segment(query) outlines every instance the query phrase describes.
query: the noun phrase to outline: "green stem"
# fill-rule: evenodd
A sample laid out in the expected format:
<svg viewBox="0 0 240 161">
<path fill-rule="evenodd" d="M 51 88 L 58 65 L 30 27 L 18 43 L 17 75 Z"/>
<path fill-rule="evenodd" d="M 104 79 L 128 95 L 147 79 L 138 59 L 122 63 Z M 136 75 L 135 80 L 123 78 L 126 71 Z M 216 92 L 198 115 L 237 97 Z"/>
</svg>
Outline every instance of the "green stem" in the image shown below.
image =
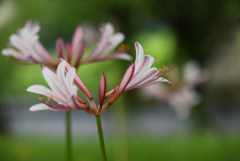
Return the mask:
<svg viewBox="0 0 240 161">
<path fill-rule="evenodd" d="M 65 114 L 66 118 L 65 116 L 66 122 L 66 160 L 68 161 L 72 161 L 71 148 L 72 148 L 71 141 L 71 118 L 70 111 L 66 111 L 66 116 Z"/>
<path fill-rule="evenodd" d="M 102 161 L 107 161 L 106 156 L 105 148 L 103 134 L 101 122 L 100 116 L 96 116 L 95 115 L 98 129 L 99 140 L 100 144 L 102 158 Z"/>
</svg>

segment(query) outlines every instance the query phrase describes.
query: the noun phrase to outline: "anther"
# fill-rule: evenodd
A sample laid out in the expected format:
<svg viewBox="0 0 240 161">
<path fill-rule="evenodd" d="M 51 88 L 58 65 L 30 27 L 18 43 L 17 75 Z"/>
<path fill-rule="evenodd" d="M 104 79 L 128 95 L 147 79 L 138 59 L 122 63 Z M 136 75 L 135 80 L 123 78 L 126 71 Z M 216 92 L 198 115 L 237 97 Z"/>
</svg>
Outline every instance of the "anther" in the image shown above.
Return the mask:
<svg viewBox="0 0 240 161">
<path fill-rule="evenodd" d="M 39 100 L 42 102 L 44 102 L 41 96 L 39 96 Z"/>
<path fill-rule="evenodd" d="M 120 51 L 124 51 L 129 50 L 130 47 L 128 47 L 130 46 L 123 43 L 119 46 L 118 50 L 119 48 Z"/>
<path fill-rule="evenodd" d="M 51 98 L 49 97 L 46 98 L 49 100 L 44 103 L 48 104 L 50 102 Z"/>
<path fill-rule="evenodd" d="M 60 98 L 58 98 L 57 97 L 56 102 L 58 102 Z"/>
</svg>

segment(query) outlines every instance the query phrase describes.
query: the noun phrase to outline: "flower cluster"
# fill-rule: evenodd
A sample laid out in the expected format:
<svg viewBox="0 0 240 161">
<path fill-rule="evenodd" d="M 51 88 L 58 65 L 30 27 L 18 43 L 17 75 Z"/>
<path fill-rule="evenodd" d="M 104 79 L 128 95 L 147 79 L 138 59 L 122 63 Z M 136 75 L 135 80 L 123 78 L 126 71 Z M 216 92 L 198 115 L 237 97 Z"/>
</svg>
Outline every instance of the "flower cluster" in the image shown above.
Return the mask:
<svg viewBox="0 0 240 161">
<path fill-rule="evenodd" d="M 97 61 L 103 60 L 114 59 L 112 58 L 127 60 L 129 61 L 133 59 L 128 55 L 125 50 L 118 50 L 111 54 L 108 54 L 115 48 L 124 40 L 124 35 L 121 33 L 114 33 L 114 26 L 110 23 L 105 23 L 100 29 L 101 35 L 99 40 L 95 48 L 85 60 L 81 60 L 85 50 L 86 44 L 82 39 L 84 33 L 82 25 L 77 27 L 73 37 L 72 43 L 67 43 L 65 48 L 62 38 L 58 38 L 56 42 L 56 48 L 58 53 L 58 57 L 63 58 L 69 62 L 73 66 L 76 68 L 81 64 Z M 57 67 L 58 63 L 57 59 L 53 58 L 43 46 L 39 40 L 38 32 L 40 31 L 40 25 L 31 21 L 28 21 L 23 28 L 18 30 L 18 34 L 14 34 L 10 36 L 10 42 L 8 45 L 8 47 L 2 50 L 2 54 L 6 56 L 10 56 L 20 61 L 33 64 L 42 64 L 50 67 L 55 69 Z"/>
<path fill-rule="evenodd" d="M 79 76 L 75 73 L 75 69 L 65 60 L 63 58 L 59 58 L 60 62 L 56 74 L 49 69 L 43 66 L 43 75 L 46 81 L 49 85 L 52 90 L 42 86 L 38 85 L 34 85 L 29 87 L 27 91 L 47 96 L 50 99 L 54 100 L 55 105 L 50 105 L 49 101 L 45 102 L 41 99 L 43 103 L 31 106 L 30 111 L 46 110 L 50 109 L 55 110 L 71 110 L 82 109 L 89 113 L 97 116 L 102 114 L 123 92 L 132 89 L 141 87 L 145 87 L 160 82 L 166 82 L 170 83 L 167 79 L 163 78 L 169 73 L 167 72 L 161 73 L 157 68 L 151 67 L 154 61 L 154 58 L 148 55 L 144 55 L 143 47 L 137 42 L 135 43 L 136 53 L 136 58 L 135 62 L 130 65 L 126 71 L 123 77 L 118 86 L 108 92 L 105 91 L 107 86 L 105 74 L 103 73 L 100 80 L 99 95 L 99 105 L 97 106 L 93 99 L 91 94 Z M 87 96 L 88 104 L 79 96 L 76 93 L 76 88 L 73 84 L 74 81 L 81 91 Z M 65 70 L 63 69 L 65 66 Z"/>
<path fill-rule="evenodd" d="M 112 25 L 113 24 L 107 23 L 100 28 L 101 35 L 99 41 L 96 46 L 94 50 L 84 59 L 82 61 L 82 57 L 86 46 L 86 43 L 82 41 L 83 33 L 83 28 L 80 26 L 77 27 L 72 40 L 72 43 L 67 43 L 65 48 L 67 49 L 64 52 L 64 44 L 62 39 L 58 38 L 56 42 L 56 48 L 58 52 L 60 58 L 62 58 L 66 60 L 73 66 L 77 68 L 79 66 L 78 65 L 87 63 L 92 62 L 106 60 L 116 58 L 130 61 L 131 60 L 132 60 L 131 56 L 128 55 L 125 50 L 118 50 L 113 53 L 114 54 L 108 55 L 109 51 L 110 52 L 120 44 L 124 39 L 124 35 L 121 33 L 114 33 L 114 29 Z"/>
<path fill-rule="evenodd" d="M 28 21 L 24 27 L 18 31 L 18 34 L 14 34 L 10 36 L 10 43 L 7 48 L 2 51 L 2 54 L 6 56 L 11 56 L 16 59 L 22 61 L 32 64 L 42 64 L 42 73 L 50 89 L 41 85 L 32 85 L 26 91 L 46 96 L 48 97 L 46 101 L 40 96 L 39 98 L 42 103 L 36 104 L 30 107 L 30 111 L 49 110 L 61 111 L 78 110 L 83 110 L 91 114 L 98 116 L 102 114 L 123 92 L 136 88 L 145 87 L 161 82 L 169 82 L 166 77 L 172 68 L 169 70 L 165 67 L 159 70 L 155 67 L 151 67 L 155 59 L 149 55 L 145 55 L 142 46 L 137 42 L 135 43 L 136 53 L 136 57 L 135 62 L 130 65 L 123 76 L 118 86 L 107 92 L 106 93 L 107 84 L 105 75 L 103 73 L 100 80 L 99 93 L 99 105 L 96 105 L 91 94 L 86 86 L 79 76 L 76 73 L 76 68 L 82 64 L 116 58 L 130 61 L 132 58 L 127 54 L 127 50 L 122 46 L 117 50 L 111 54 L 108 54 L 112 51 L 124 40 L 124 35 L 121 33 L 115 33 L 114 30 L 113 25 L 109 23 L 104 24 L 100 29 L 100 39 L 91 53 L 86 58 L 82 58 L 87 44 L 82 40 L 84 32 L 82 26 L 78 26 L 76 29 L 71 42 L 64 44 L 63 38 L 58 38 L 56 42 L 56 48 L 58 55 L 58 60 L 52 57 L 42 45 L 39 40 L 38 32 L 40 31 L 40 26 L 36 23 Z M 79 89 L 86 95 L 87 101 L 86 101 L 77 94 Z M 48 68 L 49 67 L 57 71 L 55 72 Z"/>
</svg>

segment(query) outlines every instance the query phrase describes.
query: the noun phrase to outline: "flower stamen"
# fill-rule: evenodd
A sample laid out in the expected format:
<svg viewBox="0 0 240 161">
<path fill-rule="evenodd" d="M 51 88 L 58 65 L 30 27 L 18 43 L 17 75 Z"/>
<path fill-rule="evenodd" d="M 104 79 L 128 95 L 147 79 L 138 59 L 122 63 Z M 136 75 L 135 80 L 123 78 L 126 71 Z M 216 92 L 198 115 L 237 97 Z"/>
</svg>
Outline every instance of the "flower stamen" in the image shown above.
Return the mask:
<svg viewBox="0 0 240 161">
<path fill-rule="evenodd" d="M 56 102 L 58 102 L 60 98 L 58 98 L 57 97 Z"/>
<path fill-rule="evenodd" d="M 166 76 L 166 78 L 169 72 L 168 67 L 165 67 L 163 64 L 163 68 L 159 68 L 158 70 L 160 71 L 159 74 L 161 77 L 164 76 Z"/>
<path fill-rule="evenodd" d="M 49 97 L 46 98 L 49 100 L 46 101 L 45 102 L 41 96 L 39 96 L 39 100 L 44 103 L 47 104 L 51 101 L 51 98 Z"/>
<path fill-rule="evenodd" d="M 124 52 L 129 50 L 130 48 L 130 46 L 123 43 L 118 47 L 118 51 L 119 50 Z"/>
</svg>

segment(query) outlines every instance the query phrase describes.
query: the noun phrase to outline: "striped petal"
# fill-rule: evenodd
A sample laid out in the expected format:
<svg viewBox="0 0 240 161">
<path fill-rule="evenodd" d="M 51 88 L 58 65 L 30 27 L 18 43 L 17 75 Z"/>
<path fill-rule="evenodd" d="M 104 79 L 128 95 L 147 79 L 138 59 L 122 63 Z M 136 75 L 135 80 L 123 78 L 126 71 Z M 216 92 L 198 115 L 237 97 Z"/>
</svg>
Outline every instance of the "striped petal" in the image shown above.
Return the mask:
<svg viewBox="0 0 240 161">
<path fill-rule="evenodd" d="M 61 87 L 57 78 L 57 75 L 53 72 L 47 68 L 44 68 L 42 71 L 44 77 L 46 81 L 50 87 L 59 98 L 63 100 L 68 96 L 68 94 L 64 94 L 66 93 L 62 92 Z"/>
<path fill-rule="evenodd" d="M 135 66 L 135 64 L 131 64 L 125 73 L 119 85 L 116 90 L 112 96 L 109 101 L 109 104 L 113 103 L 122 93 L 125 89 L 132 77 L 134 72 Z"/>
<path fill-rule="evenodd" d="M 64 63 L 60 63 L 57 69 L 57 76 L 59 83 L 59 85 L 63 88 L 60 90 L 64 91 L 62 92 L 68 94 L 66 95 L 70 94 L 71 87 L 70 89 L 68 85 L 70 83 L 66 83 L 65 74 L 65 66 L 66 62 L 62 62 Z"/>
<path fill-rule="evenodd" d="M 81 79 L 77 74 L 75 74 L 74 79 L 74 81 L 79 88 L 85 93 L 83 94 L 86 94 L 89 99 L 92 99 L 92 95 L 91 94 Z M 70 70 L 70 68 L 72 68 L 70 64 L 66 62 L 66 63 L 65 67 L 66 71 Z M 61 58 L 59 58 L 59 61 L 62 62 L 67 61 Z"/>
<path fill-rule="evenodd" d="M 135 45 L 136 51 L 136 55 L 135 66 L 136 66 L 133 77 L 132 78 L 126 88 L 125 91 L 128 90 L 135 88 L 143 87 L 147 86 L 160 82 L 167 82 L 171 83 L 169 81 L 159 76 L 164 76 L 165 76 L 165 74 L 159 75 L 159 71 L 155 68 L 157 67 L 151 67 L 154 61 L 154 58 L 149 55 L 144 55 L 144 52 L 142 46 L 139 44 L 141 43 L 136 42 Z M 172 67 L 171 69 L 168 71 L 171 71 Z"/>
</svg>

